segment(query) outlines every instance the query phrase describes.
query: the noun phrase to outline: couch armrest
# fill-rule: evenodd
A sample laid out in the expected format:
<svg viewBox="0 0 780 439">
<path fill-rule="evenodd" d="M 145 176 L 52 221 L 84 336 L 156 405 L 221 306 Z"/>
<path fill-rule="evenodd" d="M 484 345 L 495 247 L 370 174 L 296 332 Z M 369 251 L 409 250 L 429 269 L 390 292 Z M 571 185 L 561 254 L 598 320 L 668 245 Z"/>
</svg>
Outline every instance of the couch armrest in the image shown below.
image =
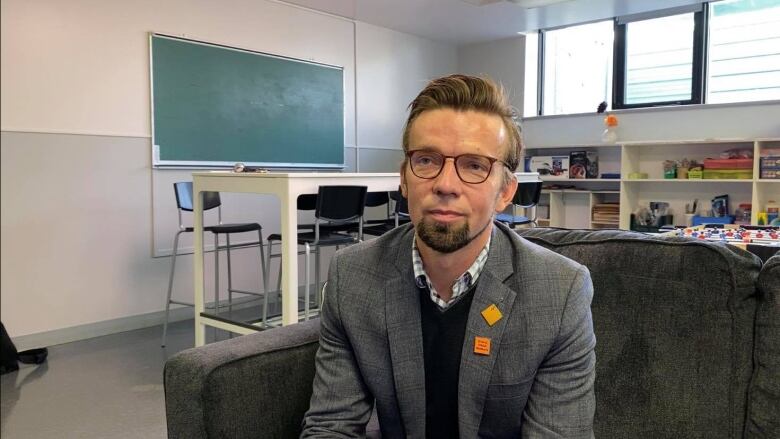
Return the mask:
<svg viewBox="0 0 780 439">
<path fill-rule="evenodd" d="M 283 438 L 299 436 L 304 413 L 309 408 L 314 372 L 314 357 L 318 347 L 319 319 L 265 331 L 183 351 L 170 358 L 165 364 L 164 377 L 168 437 L 172 439 L 255 437 Z"/>
<path fill-rule="evenodd" d="M 754 360 L 755 364 L 752 380 L 749 391 L 748 412 L 745 433 L 745 438 L 757 438 L 780 437 L 780 254 L 769 258 L 762 268 L 757 283 L 760 294 L 760 299 L 756 319 L 756 336 Z"/>
</svg>

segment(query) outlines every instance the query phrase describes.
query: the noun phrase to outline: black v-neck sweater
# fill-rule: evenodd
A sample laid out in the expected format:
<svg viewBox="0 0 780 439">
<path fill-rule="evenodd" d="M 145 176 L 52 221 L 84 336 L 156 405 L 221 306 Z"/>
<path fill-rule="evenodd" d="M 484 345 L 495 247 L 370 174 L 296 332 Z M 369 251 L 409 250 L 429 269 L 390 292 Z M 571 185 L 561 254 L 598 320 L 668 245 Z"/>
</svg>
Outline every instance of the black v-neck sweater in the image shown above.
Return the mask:
<svg viewBox="0 0 780 439">
<path fill-rule="evenodd" d="M 426 289 L 421 291 L 420 297 L 424 359 L 426 402 L 426 438 L 458 438 L 458 391 L 460 362 L 469 311 L 473 300 L 475 284 L 454 303 L 443 311 L 430 299 L 430 292 Z"/>
</svg>

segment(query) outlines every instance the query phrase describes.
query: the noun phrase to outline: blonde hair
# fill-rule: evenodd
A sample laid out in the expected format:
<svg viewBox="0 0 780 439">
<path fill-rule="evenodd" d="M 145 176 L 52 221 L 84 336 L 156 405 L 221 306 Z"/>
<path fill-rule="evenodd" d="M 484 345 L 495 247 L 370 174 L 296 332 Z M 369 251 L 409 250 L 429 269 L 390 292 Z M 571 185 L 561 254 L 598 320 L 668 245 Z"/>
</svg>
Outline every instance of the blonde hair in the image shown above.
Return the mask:
<svg viewBox="0 0 780 439">
<path fill-rule="evenodd" d="M 522 150 L 521 130 L 514 110 L 509 103 L 502 87 L 491 80 L 487 78 L 457 74 L 431 80 L 426 86 L 409 105 L 409 115 L 404 127 L 402 143 L 404 152 L 409 152 L 409 139 L 411 127 L 416 118 L 426 111 L 444 108 L 449 108 L 459 111 L 471 110 L 501 117 L 508 134 L 507 148 L 502 159 L 509 167 L 510 172 L 516 170 L 518 166 Z M 406 165 L 405 159 L 402 166 Z"/>
</svg>

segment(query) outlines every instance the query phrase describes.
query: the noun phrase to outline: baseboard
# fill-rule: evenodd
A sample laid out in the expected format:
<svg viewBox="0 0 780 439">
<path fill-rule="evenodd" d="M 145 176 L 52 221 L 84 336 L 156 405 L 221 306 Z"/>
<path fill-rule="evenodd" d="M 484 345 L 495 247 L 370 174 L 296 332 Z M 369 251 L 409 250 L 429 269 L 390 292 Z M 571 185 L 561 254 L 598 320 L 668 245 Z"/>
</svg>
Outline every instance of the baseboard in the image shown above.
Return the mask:
<svg viewBox="0 0 780 439">
<path fill-rule="evenodd" d="M 70 327 L 26 335 L 11 338 L 18 351 L 40 347 L 44 347 L 67 343 L 123 332 L 162 325 L 165 317 L 165 312 L 163 310 L 153 312 Z M 193 307 L 174 305 L 170 310 L 169 323 L 185 320 L 193 319 Z M 245 296 L 233 300 L 233 309 L 241 309 L 257 305 L 258 297 L 252 296 Z M 275 303 L 277 295 L 271 294 L 268 299 L 271 304 Z M 206 304 L 207 307 L 213 306 L 213 302 Z"/>
</svg>

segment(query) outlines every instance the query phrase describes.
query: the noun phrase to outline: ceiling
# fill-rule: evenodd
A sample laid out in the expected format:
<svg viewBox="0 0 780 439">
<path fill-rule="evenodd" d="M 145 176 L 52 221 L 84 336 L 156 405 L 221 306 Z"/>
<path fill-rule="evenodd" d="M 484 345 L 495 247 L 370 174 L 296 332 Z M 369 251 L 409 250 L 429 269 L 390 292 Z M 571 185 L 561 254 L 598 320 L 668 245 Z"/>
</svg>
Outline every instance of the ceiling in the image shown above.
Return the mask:
<svg viewBox="0 0 780 439">
<path fill-rule="evenodd" d="M 518 3 L 526 0 L 283 0 L 294 4 L 359 21 L 456 45 L 463 45 L 489 41 L 516 36 L 516 33 L 593 21 L 612 17 L 699 3 L 703 0 L 561 0 L 557 3 L 535 8 L 525 8 Z M 538 4 L 540 0 L 529 0 L 530 4 Z"/>
</svg>

